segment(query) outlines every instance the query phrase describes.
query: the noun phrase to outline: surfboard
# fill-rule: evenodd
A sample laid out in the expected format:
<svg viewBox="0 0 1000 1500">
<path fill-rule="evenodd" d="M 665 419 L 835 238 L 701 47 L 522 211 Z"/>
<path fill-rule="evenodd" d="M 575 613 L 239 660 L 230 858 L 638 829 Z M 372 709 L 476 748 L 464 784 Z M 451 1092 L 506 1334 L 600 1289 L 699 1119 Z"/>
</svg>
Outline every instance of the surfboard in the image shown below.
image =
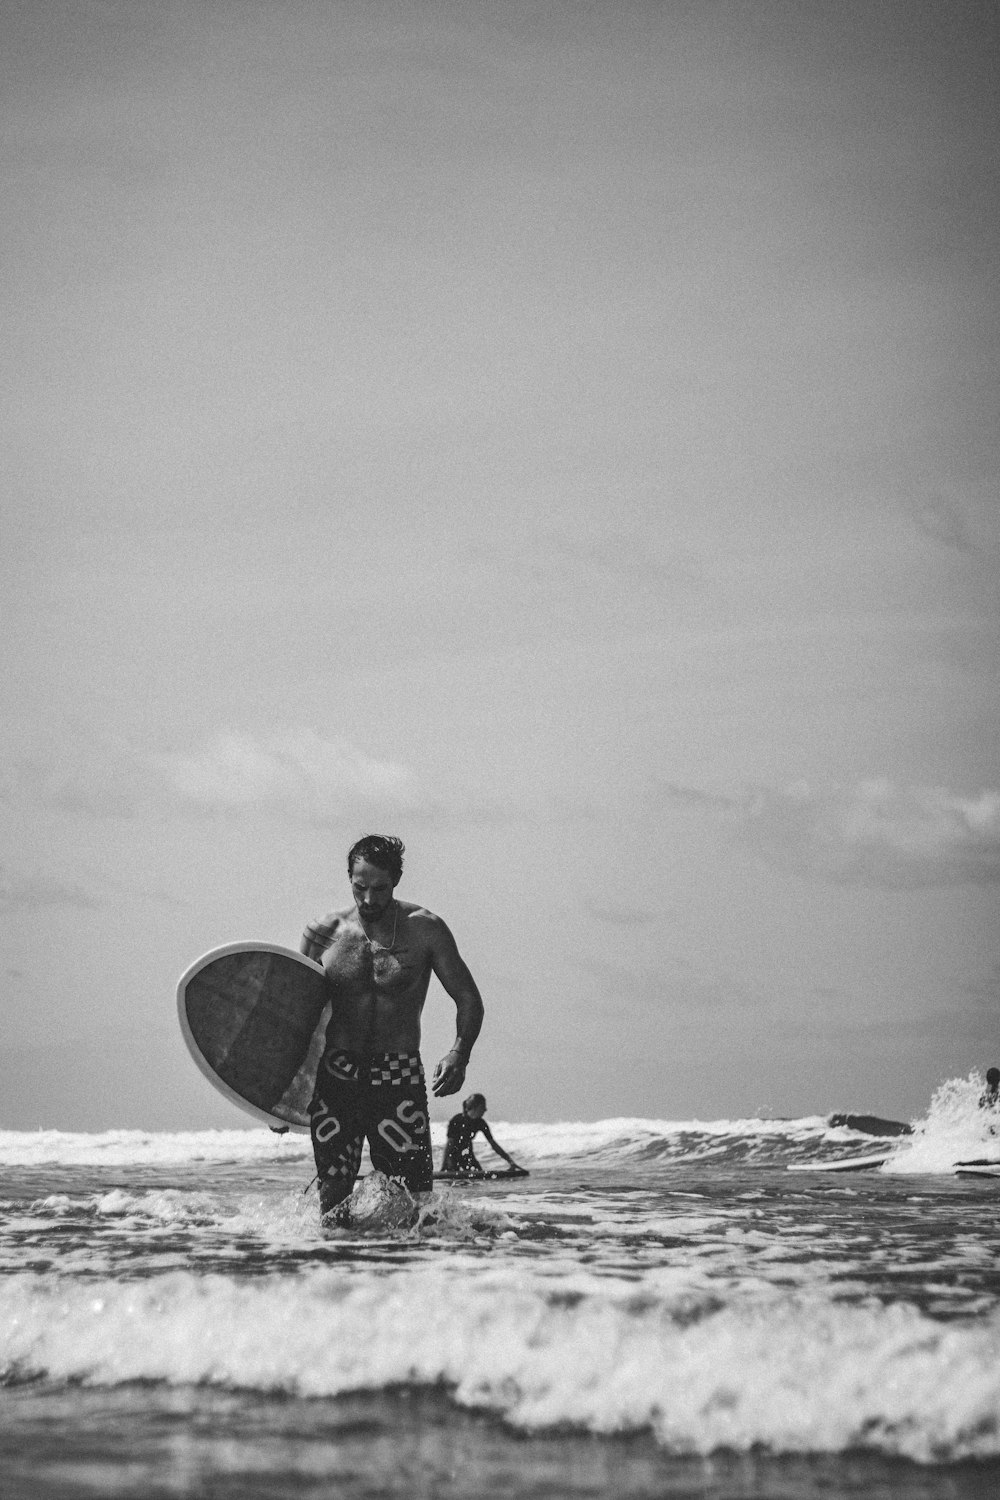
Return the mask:
<svg viewBox="0 0 1000 1500">
<path fill-rule="evenodd" d="M 487 1180 L 510 1180 L 528 1177 L 530 1174 L 527 1169 L 511 1170 L 486 1170 L 477 1174 L 453 1172 L 434 1171 L 434 1180 L 456 1181 L 472 1183 Z"/>
<path fill-rule="evenodd" d="M 308 1106 L 323 1045 L 330 990 L 322 966 L 292 949 L 261 942 L 232 943 L 208 951 L 185 971 L 177 985 L 178 1014 L 182 1033 L 196 1065 L 215 1088 L 238 1107 L 270 1125 L 309 1132 Z"/>
<path fill-rule="evenodd" d="M 804 1172 L 843 1172 L 869 1170 L 877 1168 L 887 1162 L 890 1152 L 885 1152 L 877 1154 L 807 1163 L 792 1163 L 786 1170 Z"/>
<path fill-rule="evenodd" d="M 980 1160 L 970 1160 L 956 1163 L 954 1170 L 958 1176 L 1000 1177 L 1000 1162 L 995 1159 L 984 1159 Z"/>
</svg>

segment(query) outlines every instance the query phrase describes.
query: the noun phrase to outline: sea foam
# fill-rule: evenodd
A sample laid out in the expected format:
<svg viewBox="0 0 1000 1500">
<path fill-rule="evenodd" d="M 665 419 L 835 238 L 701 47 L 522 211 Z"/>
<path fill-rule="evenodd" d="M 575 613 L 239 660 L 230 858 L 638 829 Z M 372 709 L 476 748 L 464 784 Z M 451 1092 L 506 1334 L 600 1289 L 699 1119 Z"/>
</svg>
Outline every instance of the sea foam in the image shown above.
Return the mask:
<svg viewBox="0 0 1000 1500">
<path fill-rule="evenodd" d="M 619 1168 L 642 1163 L 778 1156 L 806 1152 L 826 1142 L 858 1138 L 853 1132 L 831 1127 L 824 1117 L 814 1116 L 786 1120 L 764 1119 L 672 1120 L 625 1117 L 591 1121 L 529 1122 L 492 1122 L 495 1137 L 523 1164 L 560 1163 L 570 1166 L 611 1166 Z M 311 1142 L 304 1134 L 279 1134 L 261 1125 L 244 1129 L 164 1132 L 116 1130 L 90 1134 L 46 1130 L 26 1131 L 0 1130 L 0 1165 L 32 1167 L 51 1165 L 104 1167 L 311 1160 Z M 445 1144 L 446 1123 L 437 1121 L 430 1128 L 436 1158 Z M 482 1148 L 484 1163 L 493 1160 L 488 1148 Z"/>
<path fill-rule="evenodd" d="M 280 1135 L 266 1128 L 177 1132 L 148 1132 L 132 1130 L 113 1130 L 97 1133 L 68 1132 L 53 1130 L 22 1131 L 0 1130 L 0 1165 L 30 1167 L 51 1165 L 103 1167 L 260 1161 L 312 1157 L 309 1138 L 291 1133 Z"/>
<path fill-rule="evenodd" d="M 957 1162 L 979 1159 L 1000 1161 L 1000 1114 L 994 1109 L 982 1109 L 979 1103 L 984 1087 L 984 1079 L 975 1070 L 967 1077 L 947 1080 L 935 1091 L 926 1117 L 915 1123 L 912 1137 L 891 1154 L 885 1170 L 903 1173 L 937 1173 L 950 1171 Z"/>
<path fill-rule="evenodd" d="M 398 1386 L 444 1385 L 464 1407 L 489 1409 L 523 1431 L 567 1427 L 605 1434 L 649 1429 L 671 1451 L 694 1453 L 759 1446 L 785 1452 L 871 1448 L 928 1463 L 1000 1453 L 1000 1313 L 973 1324 L 940 1324 L 909 1305 L 847 1304 L 828 1297 L 764 1294 L 723 1302 L 708 1281 L 665 1269 L 639 1291 L 628 1281 L 596 1285 L 584 1275 L 557 1285 L 507 1265 L 470 1275 L 468 1265 L 460 1274 L 441 1267 L 341 1275 L 326 1268 L 273 1283 L 178 1271 L 132 1283 L 105 1280 L 63 1285 L 27 1273 L 10 1279 L 0 1320 L 0 1374 L 6 1381 L 36 1378 L 107 1385 L 137 1380 L 211 1384 L 319 1397 Z"/>
</svg>

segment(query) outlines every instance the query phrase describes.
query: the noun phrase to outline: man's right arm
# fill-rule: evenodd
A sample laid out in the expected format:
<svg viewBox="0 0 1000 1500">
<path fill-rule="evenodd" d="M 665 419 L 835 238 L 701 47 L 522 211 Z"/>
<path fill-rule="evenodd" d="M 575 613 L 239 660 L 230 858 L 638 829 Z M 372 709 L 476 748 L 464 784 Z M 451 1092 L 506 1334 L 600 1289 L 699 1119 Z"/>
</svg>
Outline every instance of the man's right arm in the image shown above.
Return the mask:
<svg viewBox="0 0 1000 1500">
<path fill-rule="evenodd" d="M 329 914 L 324 918 L 308 924 L 304 930 L 300 944 L 300 953 L 320 963 L 323 954 L 330 945 L 338 922 L 337 914 Z"/>
</svg>

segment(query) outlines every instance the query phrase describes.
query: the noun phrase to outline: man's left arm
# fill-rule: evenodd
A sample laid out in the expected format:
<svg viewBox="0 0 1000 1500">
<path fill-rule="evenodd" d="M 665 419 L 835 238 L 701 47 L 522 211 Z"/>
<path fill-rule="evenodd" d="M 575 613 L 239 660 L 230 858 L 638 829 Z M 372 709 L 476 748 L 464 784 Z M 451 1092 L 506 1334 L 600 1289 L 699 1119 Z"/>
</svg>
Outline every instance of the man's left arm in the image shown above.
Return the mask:
<svg viewBox="0 0 1000 1500">
<path fill-rule="evenodd" d="M 456 1043 L 435 1067 L 432 1083 L 433 1094 L 440 1096 L 454 1094 L 462 1087 L 472 1049 L 481 1029 L 484 1015 L 484 1005 L 472 975 L 459 953 L 453 936 L 445 923 L 439 918 L 434 918 L 431 925 L 431 960 L 433 972 L 456 1005 Z"/>
</svg>

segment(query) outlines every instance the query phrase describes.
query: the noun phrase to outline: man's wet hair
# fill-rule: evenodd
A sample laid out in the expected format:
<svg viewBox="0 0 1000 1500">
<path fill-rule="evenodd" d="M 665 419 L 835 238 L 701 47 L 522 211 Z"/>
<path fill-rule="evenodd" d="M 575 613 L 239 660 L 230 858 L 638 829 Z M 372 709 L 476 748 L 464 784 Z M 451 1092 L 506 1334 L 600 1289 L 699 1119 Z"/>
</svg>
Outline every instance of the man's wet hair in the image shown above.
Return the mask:
<svg viewBox="0 0 1000 1500">
<path fill-rule="evenodd" d="M 486 1100 L 483 1094 L 476 1092 L 466 1097 L 462 1102 L 463 1110 L 467 1110 L 469 1107 L 480 1106 L 485 1110 L 486 1106 Z"/>
<path fill-rule="evenodd" d="M 986 1073 L 986 1083 L 992 1085 L 1000 1084 L 1000 1069 L 991 1066 Z"/>
<path fill-rule="evenodd" d="M 347 865 L 349 878 L 353 873 L 353 866 L 356 860 L 363 859 L 390 874 L 394 884 L 400 880 L 403 868 L 404 843 L 398 838 L 393 836 L 377 835 L 368 835 L 357 841 L 350 850 L 347 857 Z"/>
</svg>

